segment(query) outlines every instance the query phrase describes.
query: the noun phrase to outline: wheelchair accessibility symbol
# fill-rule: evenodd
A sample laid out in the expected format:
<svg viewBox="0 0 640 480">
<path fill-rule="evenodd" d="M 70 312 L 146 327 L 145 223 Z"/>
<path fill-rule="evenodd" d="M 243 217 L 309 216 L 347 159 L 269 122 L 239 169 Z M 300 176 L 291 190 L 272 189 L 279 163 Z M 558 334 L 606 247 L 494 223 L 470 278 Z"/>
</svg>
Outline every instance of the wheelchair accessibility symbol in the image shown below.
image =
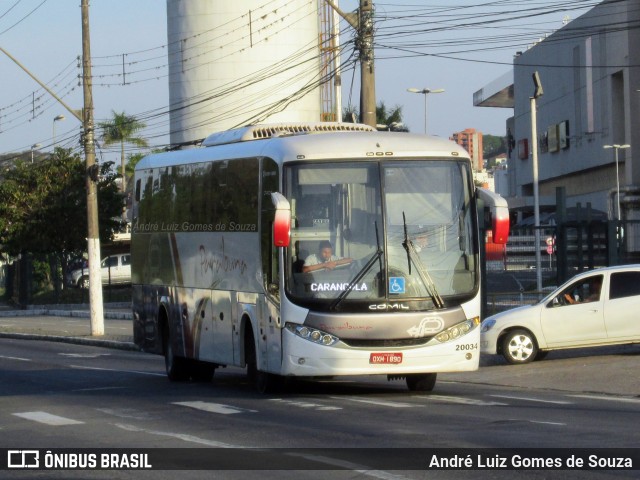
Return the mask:
<svg viewBox="0 0 640 480">
<path fill-rule="evenodd" d="M 405 278 L 401 277 L 389 277 L 389 294 L 405 294 Z"/>
</svg>

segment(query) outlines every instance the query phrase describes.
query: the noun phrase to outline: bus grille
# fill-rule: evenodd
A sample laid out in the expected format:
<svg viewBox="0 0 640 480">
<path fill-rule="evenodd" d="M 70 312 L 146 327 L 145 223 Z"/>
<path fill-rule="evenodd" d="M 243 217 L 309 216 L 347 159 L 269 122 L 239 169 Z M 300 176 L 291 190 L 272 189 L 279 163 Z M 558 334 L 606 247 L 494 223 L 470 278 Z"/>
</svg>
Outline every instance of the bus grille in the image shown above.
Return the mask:
<svg viewBox="0 0 640 480">
<path fill-rule="evenodd" d="M 385 340 L 363 339 L 345 339 L 341 338 L 342 342 L 351 347 L 360 348 L 395 348 L 417 346 L 423 345 L 429 342 L 432 337 L 423 337 L 421 338 L 411 338 L 405 339 Z"/>
</svg>

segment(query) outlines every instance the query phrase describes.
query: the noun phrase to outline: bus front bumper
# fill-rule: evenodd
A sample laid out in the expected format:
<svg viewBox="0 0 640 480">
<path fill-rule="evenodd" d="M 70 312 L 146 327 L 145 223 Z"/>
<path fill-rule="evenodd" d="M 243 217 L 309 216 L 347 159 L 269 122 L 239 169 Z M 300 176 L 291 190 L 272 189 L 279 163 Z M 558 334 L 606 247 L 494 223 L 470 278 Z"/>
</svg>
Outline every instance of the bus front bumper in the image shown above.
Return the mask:
<svg viewBox="0 0 640 480">
<path fill-rule="evenodd" d="M 283 330 L 283 351 L 287 353 L 283 359 L 281 375 L 314 377 L 320 376 L 361 375 L 399 375 L 415 373 L 457 372 L 478 370 L 480 354 L 479 327 L 474 330 L 454 341 L 409 348 L 358 348 L 350 347 L 343 342 L 330 346 L 320 345 L 302 338 L 287 330 Z"/>
</svg>

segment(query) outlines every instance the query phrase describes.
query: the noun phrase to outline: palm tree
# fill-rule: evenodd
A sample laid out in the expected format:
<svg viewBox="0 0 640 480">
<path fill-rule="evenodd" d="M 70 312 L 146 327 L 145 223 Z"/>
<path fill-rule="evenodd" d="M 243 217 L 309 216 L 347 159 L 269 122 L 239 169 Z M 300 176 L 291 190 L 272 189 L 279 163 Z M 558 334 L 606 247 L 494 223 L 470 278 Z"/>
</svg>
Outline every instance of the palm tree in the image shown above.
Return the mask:
<svg viewBox="0 0 640 480">
<path fill-rule="evenodd" d="M 376 108 L 376 122 L 379 130 L 387 130 L 408 132 L 408 128 L 402 123 L 402 107 L 397 105 L 390 110 L 385 105 L 384 101 L 380 101 Z M 359 113 L 355 106 L 348 106 L 343 109 L 343 121 L 350 122 L 359 121 Z"/>
<path fill-rule="evenodd" d="M 145 128 L 146 124 L 137 120 L 135 117 L 126 115 L 125 112 L 118 113 L 112 110 L 113 119 L 109 121 L 99 123 L 98 127 L 102 129 L 102 139 L 105 146 L 117 143 L 121 144 L 121 156 L 122 192 L 126 192 L 126 178 L 124 145 L 127 143 L 140 147 L 147 147 L 148 143 L 145 138 L 134 136 L 137 132 Z"/>
<path fill-rule="evenodd" d="M 383 101 L 380 101 L 376 108 L 376 120 L 379 128 L 401 131 L 409 131 L 402 123 L 402 107 L 397 105 L 389 110 Z"/>
</svg>

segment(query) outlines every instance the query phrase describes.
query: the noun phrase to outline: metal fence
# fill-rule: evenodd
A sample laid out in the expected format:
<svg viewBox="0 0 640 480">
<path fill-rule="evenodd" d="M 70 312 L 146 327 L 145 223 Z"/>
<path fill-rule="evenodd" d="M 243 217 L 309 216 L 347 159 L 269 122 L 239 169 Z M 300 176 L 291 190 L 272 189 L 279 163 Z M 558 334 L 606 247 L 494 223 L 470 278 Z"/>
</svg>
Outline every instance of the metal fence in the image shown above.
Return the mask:
<svg viewBox="0 0 640 480">
<path fill-rule="evenodd" d="M 537 289 L 536 248 L 535 228 L 531 227 L 515 227 L 511 230 L 508 243 L 504 246 L 486 245 L 485 314 L 489 315 L 519 306 L 536 303 L 561 284 L 579 272 L 610 265 L 640 263 L 640 221 L 588 221 L 579 222 L 573 221 L 561 225 L 540 227 L 540 241 L 537 247 L 541 253 L 540 270 L 542 281 L 542 290 Z"/>
</svg>

